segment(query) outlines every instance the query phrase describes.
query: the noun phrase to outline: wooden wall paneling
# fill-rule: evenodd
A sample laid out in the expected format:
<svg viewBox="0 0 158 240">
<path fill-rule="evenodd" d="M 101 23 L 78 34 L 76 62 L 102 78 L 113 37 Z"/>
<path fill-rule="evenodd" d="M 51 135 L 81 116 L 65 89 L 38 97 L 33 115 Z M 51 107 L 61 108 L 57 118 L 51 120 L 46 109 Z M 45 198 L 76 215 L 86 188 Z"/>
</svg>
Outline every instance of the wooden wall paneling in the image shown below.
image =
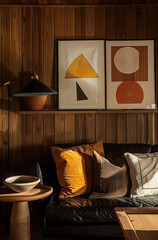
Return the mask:
<svg viewBox="0 0 158 240">
<path fill-rule="evenodd" d="M 157 131 L 155 131 L 156 129 L 156 121 L 155 117 L 156 119 L 156 114 L 154 113 L 151 113 L 147 114 L 147 143 L 151 144 L 155 144 L 156 140 L 155 138 L 156 136 Z"/>
<path fill-rule="evenodd" d="M 65 15 L 64 22 L 65 25 L 64 30 L 65 30 L 64 33 L 65 38 L 72 39 L 76 38 L 75 37 L 75 8 L 73 7 L 67 7 L 69 8 L 65 8 L 65 13 L 64 17 Z"/>
<path fill-rule="evenodd" d="M 137 127 L 136 114 L 132 114 L 134 113 L 130 114 L 127 114 L 127 143 L 136 143 L 137 139 L 136 133 L 137 129 Z"/>
<path fill-rule="evenodd" d="M 65 143 L 74 143 L 75 141 L 75 115 L 73 114 L 66 114 L 65 117 Z"/>
<path fill-rule="evenodd" d="M 44 153 L 43 144 L 43 115 L 33 115 L 33 159 L 36 159 L 43 160 Z"/>
<path fill-rule="evenodd" d="M 10 161 L 11 175 L 15 175 L 20 173 L 21 165 L 21 126 L 22 128 L 21 121 L 21 117 L 17 112 L 19 109 L 19 99 L 15 97 L 12 97 L 14 101 L 11 101 L 11 119 L 10 117 L 11 135 L 10 137 L 11 141 L 11 146 Z M 11 54 L 12 70 L 12 74 L 11 78 L 13 79 L 20 76 L 19 75 L 19 74 L 21 70 L 21 8 L 17 7 L 12 7 L 11 10 Z M 14 93 L 18 92 L 20 88 L 19 86 L 20 84 L 18 80 L 11 84 L 11 92 Z"/>
<path fill-rule="evenodd" d="M 82 143 L 86 142 L 86 118 L 85 114 L 75 114 L 75 142 L 78 143 Z"/>
<path fill-rule="evenodd" d="M 140 39 L 146 39 L 146 20 L 147 22 L 146 10 L 147 8 L 146 7 L 138 6 L 136 8 L 136 17 L 137 21 L 136 22 L 137 34 L 137 38 Z"/>
<path fill-rule="evenodd" d="M 33 158 L 33 116 L 31 115 L 23 115 L 22 118 L 22 146 L 21 148 L 22 152 L 22 156 L 21 161 L 22 159 L 21 168 L 21 173 L 26 174 L 30 174 L 30 165 L 31 161 Z"/>
<path fill-rule="evenodd" d="M 0 158 L 2 158 L 2 138 L 3 128 L 3 124 L 2 119 L 3 119 L 2 104 L 2 88 L 0 88 Z M 0 9 L 0 50 L 1 48 L 1 7 Z M 2 82 L 1 69 L 1 53 L 0 56 L 0 83 Z M 0 164 L 0 177 L 1 175 L 1 171 L 2 167 L 1 166 L 1 161 Z M 0 179 L 0 183 L 1 181 L 3 179 Z"/>
<path fill-rule="evenodd" d="M 55 144 L 61 144 L 65 143 L 65 115 L 63 114 L 56 114 L 55 117 Z"/>
<path fill-rule="evenodd" d="M 109 39 L 115 39 L 115 34 L 116 28 L 115 24 L 116 18 L 115 20 L 116 15 L 115 14 L 115 9 L 117 8 L 113 7 L 106 7 L 106 38 Z"/>
<path fill-rule="evenodd" d="M 89 8 L 85 8 L 85 34 L 87 39 L 95 38 L 95 9 L 93 8 L 87 7 Z"/>
<path fill-rule="evenodd" d="M 146 143 L 147 141 L 147 114 L 137 114 L 137 143 Z"/>
<path fill-rule="evenodd" d="M 65 38 L 70 39 L 74 39 L 75 37 L 75 8 L 73 7 L 69 7 L 64 9 L 64 34 Z M 66 114 L 65 117 L 65 143 L 71 143 L 75 142 L 75 118 L 74 114 Z"/>
<path fill-rule="evenodd" d="M 9 81 L 11 78 L 11 53 L 10 55 L 11 49 L 11 27 L 10 23 L 11 19 L 11 9 L 6 7 L 2 7 L 4 8 L 1 8 L 1 55 L 1 76 L 2 82 Z M 9 169 L 8 152 L 8 91 L 7 87 L 3 87 L 1 90 L 2 105 L 2 150 L 1 163 L 2 161 L 1 175 L 1 179 L 3 179 L 8 176 L 9 172 L 8 167 Z"/>
<path fill-rule="evenodd" d="M 22 8 L 21 9 L 21 15 L 22 33 L 22 71 L 28 71 L 29 69 L 29 64 L 32 63 L 33 63 L 32 60 L 32 8 L 28 7 L 24 7 Z"/>
<path fill-rule="evenodd" d="M 116 125 L 117 127 L 116 121 L 117 117 L 116 119 L 116 114 L 107 114 L 107 127 L 106 131 L 107 137 L 107 142 L 110 143 L 116 143 L 117 141 L 117 132 Z"/>
<path fill-rule="evenodd" d="M 85 37 L 85 8 L 75 8 L 75 35 L 77 39 L 84 39 Z"/>
<path fill-rule="evenodd" d="M 103 142 L 106 142 L 107 140 L 106 125 L 106 115 L 104 114 L 96 114 L 96 140 L 103 139 Z"/>
<path fill-rule="evenodd" d="M 32 50 L 33 57 L 32 58 L 32 63 L 36 65 L 37 71 L 38 77 L 39 75 L 39 80 L 42 82 L 44 82 L 44 77 L 43 72 L 44 74 L 43 67 L 43 31 L 43 8 L 33 8 L 32 11 L 32 33 L 33 31 L 32 38 L 33 43 L 32 48 L 33 52 Z"/>
<path fill-rule="evenodd" d="M 126 35 L 126 20 L 127 22 L 126 17 L 126 8 L 124 7 L 116 7 L 116 38 L 121 39 L 125 39 Z"/>
<path fill-rule="evenodd" d="M 54 115 L 44 115 L 44 121 L 43 128 L 44 126 L 43 136 L 44 152 L 44 159 L 42 160 L 46 161 L 50 161 L 51 157 L 51 155 L 50 146 L 54 145 L 55 141 L 55 129 L 54 127 L 55 123 L 54 119 Z"/>
<path fill-rule="evenodd" d="M 158 144 L 158 115 L 156 112 L 155 115 L 155 144 Z"/>
<path fill-rule="evenodd" d="M 146 24 L 147 30 L 147 36 L 146 34 L 147 39 L 154 39 L 158 36 L 157 33 L 157 7 L 148 7 L 147 10 L 147 20 Z"/>
<path fill-rule="evenodd" d="M 58 72 L 57 74 L 58 70 L 57 55 L 57 42 L 56 40 L 60 39 L 64 39 L 64 8 L 55 8 L 54 11 L 54 36 L 55 34 L 54 38 L 55 42 L 54 44 L 55 48 L 54 57 L 54 64 L 53 66 L 55 71 L 54 74 L 54 75 L 55 82 L 54 87 L 56 91 L 58 87 Z M 58 107 L 58 95 L 53 96 L 54 102 L 53 106 L 56 108 Z"/>
<path fill-rule="evenodd" d="M 126 10 L 126 38 L 129 39 L 136 39 L 136 29 L 137 31 L 136 26 L 136 7 L 134 6 L 129 6 L 131 7 L 127 7 Z"/>
<path fill-rule="evenodd" d="M 96 27 L 95 34 L 97 40 L 97 38 L 100 39 L 105 39 L 106 35 L 106 8 L 104 7 L 96 7 L 95 12 L 95 22 L 96 20 L 95 29 Z"/>
<path fill-rule="evenodd" d="M 117 143 L 126 143 L 127 137 L 127 121 L 126 114 L 118 114 L 116 115 L 117 119 L 117 125 L 116 127 L 117 131 Z"/>
<path fill-rule="evenodd" d="M 44 25 L 43 28 L 43 47 L 44 51 L 43 55 L 44 73 L 44 83 L 48 86 L 53 88 L 54 90 L 56 87 L 56 82 L 54 78 L 55 71 L 54 66 L 54 54 L 55 50 L 54 47 L 55 43 L 54 38 L 54 8 L 45 7 L 43 10 Z M 54 101 L 54 96 L 48 96 L 45 106 L 45 108 L 55 108 Z"/>
<path fill-rule="evenodd" d="M 95 142 L 96 138 L 96 130 L 95 132 L 96 126 L 96 115 L 94 114 L 86 114 L 86 142 Z"/>
</svg>

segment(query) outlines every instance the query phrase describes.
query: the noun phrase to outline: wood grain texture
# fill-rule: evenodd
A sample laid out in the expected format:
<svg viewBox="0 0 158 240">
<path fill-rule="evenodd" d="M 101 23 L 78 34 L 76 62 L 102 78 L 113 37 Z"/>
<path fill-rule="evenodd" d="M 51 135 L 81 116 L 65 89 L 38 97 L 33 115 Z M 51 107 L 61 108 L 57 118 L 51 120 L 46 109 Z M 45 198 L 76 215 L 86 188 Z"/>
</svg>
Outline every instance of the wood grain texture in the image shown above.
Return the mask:
<svg viewBox="0 0 158 240">
<path fill-rule="evenodd" d="M 106 118 L 105 114 L 96 114 L 96 140 L 103 139 L 103 142 L 106 142 L 107 140 L 106 125 Z"/>
<path fill-rule="evenodd" d="M 136 135 L 137 129 L 136 114 L 127 114 L 127 143 L 136 143 L 137 141 Z"/>
<path fill-rule="evenodd" d="M 117 141 L 117 137 L 116 133 L 117 135 L 116 124 L 116 115 L 114 114 L 108 114 L 107 117 L 107 132 L 106 130 L 107 138 L 107 142 L 110 143 L 116 143 Z"/>
<path fill-rule="evenodd" d="M 147 115 L 145 114 L 137 114 L 137 142 L 140 143 L 146 143 L 147 141 Z"/>
<path fill-rule="evenodd" d="M 95 142 L 96 138 L 96 115 L 94 114 L 86 114 L 86 142 Z"/>
<path fill-rule="evenodd" d="M 65 143 L 74 143 L 75 141 L 75 115 L 73 114 L 68 114 L 66 115 L 65 116 Z"/>
<path fill-rule="evenodd" d="M 117 131 L 117 143 L 124 143 L 126 142 L 127 134 L 127 118 L 126 114 L 117 114 L 117 127 L 116 125 Z"/>
<path fill-rule="evenodd" d="M 55 126 L 54 115 L 45 115 L 44 118 L 44 123 L 43 125 L 44 129 L 43 136 L 44 140 L 43 138 L 44 150 L 44 161 L 49 161 L 51 159 L 51 155 L 50 148 L 53 144 L 54 146 L 55 140 L 55 128 L 54 128 Z"/>
<path fill-rule="evenodd" d="M 63 114 L 59 115 L 58 113 L 56 116 L 55 114 L 55 144 L 65 143 L 65 115 Z"/>
<path fill-rule="evenodd" d="M 33 115 L 33 159 L 36 159 L 43 160 L 44 155 L 43 152 L 43 147 L 40 147 L 44 145 L 43 141 L 44 137 L 43 136 L 43 115 L 37 115 L 39 116 Z"/>
<path fill-rule="evenodd" d="M 55 63 L 54 58 L 54 42 L 55 44 L 54 37 L 54 9 L 52 8 L 44 8 L 43 11 L 44 24 L 43 29 L 44 32 L 43 37 L 43 54 L 44 74 L 44 78 L 43 80 L 46 85 L 53 88 L 54 89 L 56 88 L 55 84 L 54 73 L 55 73 L 54 68 Z M 49 107 L 53 108 L 54 107 L 53 100 L 53 96 L 48 96 L 47 101 L 45 106 L 46 108 Z"/>
</svg>

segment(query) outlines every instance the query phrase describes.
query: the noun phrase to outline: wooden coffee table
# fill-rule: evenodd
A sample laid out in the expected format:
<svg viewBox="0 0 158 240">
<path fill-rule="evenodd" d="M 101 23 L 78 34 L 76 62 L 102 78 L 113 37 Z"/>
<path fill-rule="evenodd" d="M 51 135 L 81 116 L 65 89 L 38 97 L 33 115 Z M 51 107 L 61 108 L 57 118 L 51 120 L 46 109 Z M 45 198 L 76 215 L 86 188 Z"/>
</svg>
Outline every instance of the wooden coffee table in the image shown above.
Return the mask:
<svg viewBox="0 0 158 240">
<path fill-rule="evenodd" d="M 4 186 L 0 188 L 0 201 L 9 202 L 13 202 L 12 210 L 10 220 L 10 229 L 9 240 L 29 240 L 31 239 L 30 226 L 30 214 L 29 210 L 28 201 L 31 201 L 41 199 L 49 196 L 53 191 L 51 187 L 44 185 L 39 184 L 33 189 L 29 191 L 21 193 L 16 193 Z"/>
<path fill-rule="evenodd" d="M 124 236 L 126 240 L 158 240 L 158 207 L 152 208 L 134 208 L 136 207 L 131 208 L 127 208 L 119 207 L 121 208 L 116 208 L 114 209 L 123 232 Z"/>
</svg>

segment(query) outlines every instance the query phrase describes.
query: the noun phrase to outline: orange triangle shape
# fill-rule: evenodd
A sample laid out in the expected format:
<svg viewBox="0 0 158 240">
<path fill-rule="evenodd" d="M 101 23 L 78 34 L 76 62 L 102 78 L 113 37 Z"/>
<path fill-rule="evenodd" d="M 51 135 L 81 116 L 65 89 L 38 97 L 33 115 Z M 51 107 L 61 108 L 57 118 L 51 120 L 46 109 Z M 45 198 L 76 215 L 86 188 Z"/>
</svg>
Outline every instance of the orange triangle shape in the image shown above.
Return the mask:
<svg viewBox="0 0 158 240">
<path fill-rule="evenodd" d="M 98 75 L 90 64 L 84 56 L 83 54 L 80 54 L 77 58 L 73 60 L 73 61 L 69 66 L 66 72 L 65 77 L 66 78 L 98 78 Z"/>
</svg>

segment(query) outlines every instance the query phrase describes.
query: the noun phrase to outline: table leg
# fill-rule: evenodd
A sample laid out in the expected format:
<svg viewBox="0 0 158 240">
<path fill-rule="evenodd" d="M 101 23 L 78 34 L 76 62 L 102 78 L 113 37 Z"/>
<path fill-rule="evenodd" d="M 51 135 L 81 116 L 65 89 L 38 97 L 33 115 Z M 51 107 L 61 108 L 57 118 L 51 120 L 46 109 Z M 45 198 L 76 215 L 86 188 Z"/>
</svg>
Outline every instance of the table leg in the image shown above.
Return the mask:
<svg viewBox="0 0 158 240">
<path fill-rule="evenodd" d="M 13 202 L 12 210 L 10 220 L 10 229 L 9 240 L 29 240 L 31 239 L 30 228 L 30 216 L 28 202 L 26 201 L 22 202 Z"/>
</svg>

